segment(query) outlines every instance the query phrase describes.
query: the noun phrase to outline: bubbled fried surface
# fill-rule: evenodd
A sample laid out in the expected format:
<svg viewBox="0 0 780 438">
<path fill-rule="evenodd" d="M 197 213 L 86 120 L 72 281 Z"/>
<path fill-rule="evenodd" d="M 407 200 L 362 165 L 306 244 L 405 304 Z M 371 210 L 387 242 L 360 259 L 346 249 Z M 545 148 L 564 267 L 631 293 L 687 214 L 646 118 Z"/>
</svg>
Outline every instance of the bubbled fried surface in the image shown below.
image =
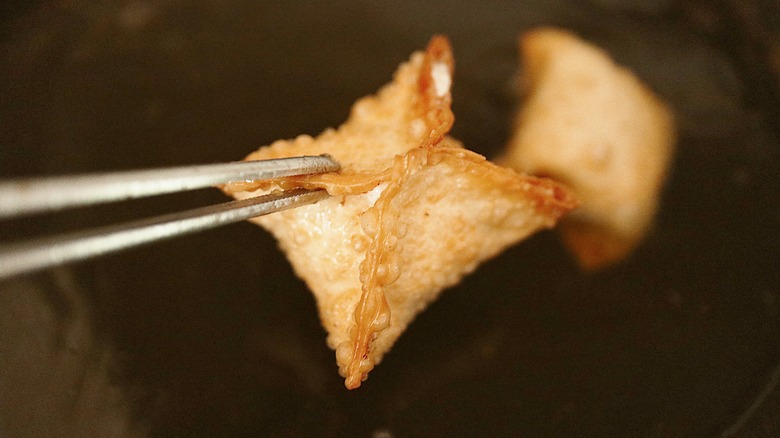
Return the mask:
<svg viewBox="0 0 780 438">
<path fill-rule="evenodd" d="M 397 70 L 393 81 L 377 94 L 357 101 L 347 122 L 314 138 L 303 136 L 291 141 L 279 141 L 248 156 L 248 160 L 328 153 L 343 165 L 340 173 L 287 179 L 260 184 L 238 184 L 225 187 L 225 191 L 238 198 L 256 196 L 277 188 L 326 188 L 333 196 L 319 203 L 252 220 L 273 233 L 296 271 L 315 295 L 329 346 L 335 350 L 340 373 L 349 389 L 357 388 L 418 313 L 434 300 L 443 289 L 456 283 L 485 260 L 536 231 L 552 225 L 577 203 L 567 190 L 553 181 L 526 176 L 490 163 L 481 156 L 462 148 L 457 141 L 446 136 L 453 123 L 450 92 L 452 57 L 448 42 L 442 37 L 434 37 L 425 53 L 416 53 Z"/>
</svg>

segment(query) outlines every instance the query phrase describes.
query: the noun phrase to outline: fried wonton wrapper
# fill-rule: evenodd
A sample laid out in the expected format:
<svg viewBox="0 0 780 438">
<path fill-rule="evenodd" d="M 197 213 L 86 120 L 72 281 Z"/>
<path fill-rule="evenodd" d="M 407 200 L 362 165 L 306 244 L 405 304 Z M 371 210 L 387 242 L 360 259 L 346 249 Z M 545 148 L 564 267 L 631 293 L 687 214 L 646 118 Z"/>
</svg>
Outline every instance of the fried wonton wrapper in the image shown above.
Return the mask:
<svg viewBox="0 0 780 438">
<path fill-rule="evenodd" d="M 224 188 L 238 199 L 260 195 L 279 188 L 326 188 L 332 197 L 314 204 L 252 220 L 273 233 L 295 269 L 315 295 L 323 325 L 328 333 L 327 345 L 336 350 L 339 371 L 349 389 L 358 388 L 371 369 L 378 363 L 411 321 L 445 288 L 454 284 L 483 261 L 538 230 L 553 226 L 559 217 L 576 204 L 565 188 L 550 180 L 518 175 L 514 170 L 498 167 L 445 136 L 453 124 L 450 90 L 453 61 L 447 39 L 436 36 L 425 53 L 416 53 L 396 71 L 394 81 L 380 90 L 377 96 L 364 97 L 355 104 L 348 121 L 336 130 L 327 130 L 315 138 L 303 135 L 293 140 L 276 142 L 248 156 L 247 160 L 330 153 L 342 166 L 340 173 L 280 179 L 271 183 L 235 184 Z"/>
<path fill-rule="evenodd" d="M 628 70 L 615 64 L 605 52 L 565 31 L 553 29 L 539 29 L 525 34 L 520 38 L 520 52 L 524 68 L 521 83 L 525 97 L 516 122 L 516 129 L 505 156 L 500 162 L 522 172 L 551 177 L 563 182 L 574 191 L 582 205 L 559 226 L 564 240 L 584 269 L 596 269 L 617 262 L 629 254 L 640 242 L 651 225 L 658 206 L 660 192 L 672 156 L 675 135 L 671 111 Z"/>
</svg>

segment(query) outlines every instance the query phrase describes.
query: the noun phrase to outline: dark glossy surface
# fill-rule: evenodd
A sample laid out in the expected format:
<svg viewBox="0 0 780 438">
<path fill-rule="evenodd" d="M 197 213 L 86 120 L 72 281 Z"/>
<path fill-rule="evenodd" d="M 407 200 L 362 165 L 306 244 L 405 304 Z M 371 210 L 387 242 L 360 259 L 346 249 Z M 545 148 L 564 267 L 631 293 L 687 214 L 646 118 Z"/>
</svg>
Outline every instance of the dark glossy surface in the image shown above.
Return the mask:
<svg viewBox="0 0 780 438">
<path fill-rule="evenodd" d="M 515 104 L 516 36 L 525 29 L 542 24 L 568 27 L 606 48 L 654 87 L 676 109 L 681 142 L 655 230 L 630 261 L 595 276 L 580 273 L 552 233 L 542 233 L 486 264 L 423 313 L 359 391 L 346 392 L 336 371 L 334 353 L 326 347 L 313 300 L 263 229 L 242 224 L 0 284 L 0 430 L 31 437 L 42 433 L 129 436 L 133 432 L 162 436 L 364 436 L 388 432 L 396 436 L 698 436 L 719 435 L 752 411 L 740 432 L 770 436 L 777 431 L 778 395 L 749 411 L 780 361 L 780 186 L 777 84 L 751 38 L 738 39 L 740 26 L 754 27 L 725 2 L 613 1 L 527 1 L 521 2 L 340 2 L 332 3 L 227 1 L 41 2 L 10 9 L 4 21 L 0 69 L 0 176 L 15 176 L 120 169 L 233 160 L 272 140 L 320 131 L 343 122 L 353 101 L 387 82 L 396 66 L 437 32 L 450 35 L 456 54 L 454 135 L 481 154 L 495 155 L 506 141 Z M 2 240 L 110 222 L 224 200 L 216 191 L 141 201 L 1 224 Z"/>
</svg>

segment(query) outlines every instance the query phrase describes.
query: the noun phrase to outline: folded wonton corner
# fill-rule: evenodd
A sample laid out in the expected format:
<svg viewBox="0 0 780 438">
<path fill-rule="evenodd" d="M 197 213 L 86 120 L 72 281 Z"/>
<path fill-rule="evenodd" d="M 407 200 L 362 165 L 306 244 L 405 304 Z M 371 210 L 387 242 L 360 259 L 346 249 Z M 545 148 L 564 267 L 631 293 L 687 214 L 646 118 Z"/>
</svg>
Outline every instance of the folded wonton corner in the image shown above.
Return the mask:
<svg viewBox="0 0 780 438">
<path fill-rule="evenodd" d="M 293 140 L 278 141 L 247 156 L 247 160 L 330 153 L 343 167 L 338 173 L 229 185 L 223 190 L 237 198 L 257 196 L 279 188 L 325 188 L 332 196 L 316 204 L 253 219 L 274 234 L 296 271 L 315 295 L 329 347 L 335 349 L 339 371 L 349 389 L 357 388 L 413 319 L 445 288 L 454 284 L 484 261 L 540 229 L 552 227 L 563 214 L 575 207 L 576 201 L 564 187 L 548 179 L 520 175 L 512 170 L 494 165 L 447 135 L 455 119 L 450 109 L 453 60 L 447 39 L 434 36 L 425 53 L 416 53 L 396 71 L 393 82 L 382 88 L 377 95 L 358 100 L 348 120 L 336 130 L 328 129 L 315 138 L 303 135 Z"/>
<path fill-rule="evenodd" d="M 640 243 L 651 226 L 658 206 L 660 193 L 673 153 L 675 138 L 675 128 L 671 110 L 630 71 L 615 64 L 606 52 L 566 31 L 550 28 L 542 28 L 525 33 L 520 39 L 520 53 L 523 63 L 521 82 L 524 98 L 506 154 L 499 162 L 522 172 L 555 178 L 570 187 L 582 205 L 560 224 L 563 239 L 584 269 L 597 269 L 621 261 Z"/>
</svg>

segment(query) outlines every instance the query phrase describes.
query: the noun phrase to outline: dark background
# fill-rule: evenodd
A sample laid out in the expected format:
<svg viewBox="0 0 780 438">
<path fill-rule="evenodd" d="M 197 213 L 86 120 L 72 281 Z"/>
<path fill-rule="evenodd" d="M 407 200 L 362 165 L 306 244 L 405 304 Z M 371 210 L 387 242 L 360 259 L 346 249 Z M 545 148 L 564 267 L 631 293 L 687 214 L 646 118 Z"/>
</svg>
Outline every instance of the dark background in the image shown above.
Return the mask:
<svg viewBox="0 0 780 438">
<path fill-rule="evenodd" d="M 436 33 L 448 34 L 455 49 L 454 135 L 475 151 L 494 157 L 508 139 L 516 99 L 517 35 L 539 24 L 567 27 L 603 47 L 653 87 L 676 110 L 680 141 L 656 226 L 644 245 L 624 264 L 592 276 L 580 273 L 552 232 L 540 234 L 491 261 L 446 293 L 416 320 L 360 390 L 345 391 L 317 317 L 314 301 L 264 230 L 245 223 L 0 283 L 0 436 L 641 436 L 778 436 L 780 429 L 780 274 L 780 86 L 780 5 L 775 1 L 686 1 L 642 0 L 435 2 L 389 1 L 310 2 L 87 0 L 4 3 L 0 8 L 0 177 L 14 177 L 230 161 L 276 139 L 316 133 L 344 121 L 353 101 L 389 81 L 395 67 Z M 0 231 L 2 241 L 108 223 L 223 201 L 225 196 L 213 190 L 3 222 Z"/>
</svg>

